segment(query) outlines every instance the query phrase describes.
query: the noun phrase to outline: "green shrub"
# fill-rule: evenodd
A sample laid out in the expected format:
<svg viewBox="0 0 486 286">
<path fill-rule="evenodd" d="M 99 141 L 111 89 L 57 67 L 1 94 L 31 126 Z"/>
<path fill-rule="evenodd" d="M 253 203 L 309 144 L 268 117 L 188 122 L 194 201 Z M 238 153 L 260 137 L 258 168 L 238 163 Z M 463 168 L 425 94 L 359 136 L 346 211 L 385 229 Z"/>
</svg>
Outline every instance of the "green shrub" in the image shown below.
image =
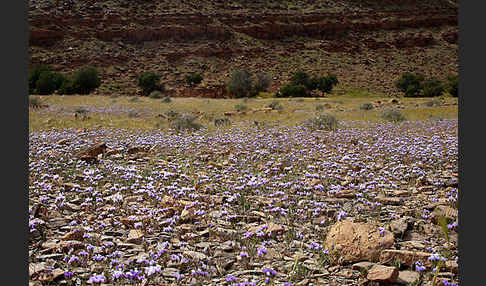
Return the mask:
<svg viewBox="0 0 486 286">
<path fill-rule="evenodd" d="M 39 76 L 38 80 L 37 80 L 35 85 L 36 87 L 35 89 L 38 94 L 42 94 L 44 95 L 51 94 L 55 91 L 61 87 L 66 78 L 64 75 L 58 72 L 50 71 L 43 71 Z"/>
<path fill-rule="evenodd" d="M 374 109 L 374 108 L 373 104 L 369 103 L 363 103 L 360 107 L 361 110 L 370 110 Z"/>
<path fill-rule="evenodd" d="M 404 92 L 406 97 L 417 97 L 421 96 L 422 85 L 424 80 L 425 80 L 425 76 L 423 74 L 415 73 L 417 74 L 409 73 L 408 72 L 403 74 L 401 78 L 395 82 L 396 87 L 401 91 Z"/>
<path fill-rule="evenodd" d="M 275 95 L 278 97 L 307 97 L 308 93 L 306 87 L 303 85 L 294 85 L 291 83 L 289 83 L 280 88 L 279 92 Z"/>
<path fill-rule="evenodd" d="M 79 69 L 75 72 L 73 82 L 74 80 L 74 85 L 75 89 L 78 94 L 89 94 L 101 85 L 101 80 L 100 80 L 98 71 L 94 67 L 90 66 L 84 66 Z"/>
<path fill-rule="evenodd" d="M 283 107 L 280 102 L 276 101 L 273 101 L 267 106 L 273 109 L 271 110 L 279 110 L 279 111 L 283 110 Z"/>
<path fill-rule="evenodd" d="M 316 106 L 316 111 L 323 111 L 325 108 L 325 106 L 321 104 L 320 104 Z"/>
<path fill-rule="evenodd" d="M 422 96 L 427 97 L 436 97 L 440 96 L 445 89 L 445 87 L 441 81 L 435 78 L 431 78 L 424 81 L 422 85 Z"/>
<path fill-rule="evenodd" d="M 153 91 L 149 94 L 149 98 L 159 99 L 164 97 L 164 95 L 159 90 L 155 90 Z"/>
<path fill-rule="evenodd" d="M 29 96 L 29 106 L 36 108 L 40 107 L 42 104 L 42 103 L 41 99 L 37 96 L 31 96 L 33 95 Z"/>
<path fill-rule="evenodd" d="M 331 131 L 336 130 L 338 126 L 338 122 L 336 118 L 332 115 L 328 114 L 319 114 L 318 116 L 307 120 L 303 123 L 305 127 L 310 129 L 313 130 L 324 130 Z"/>
<path fill-rule="evenodd" d="M 70 95 L 77 93 L 77 90 L 74 81 L 71 77 L 67 76 L 66 76 L 58 91 L 59 94 L 63 94 Z"/>
<path fill-rule="evenodd" d="M 255 76 L 254 91 L 258 96 L 258 93 L 266 91 L 270 86 L 271 81 L 271 77 L 268 75 L 264 73 L 257 73 Z"/>
<path fill-rule="evenodd" d="M 231 121 L 227 118 L 216 118 L 214 121 L 214 125 L 217 127 L 225 125 L 230 125 L 231 123 Z"/>
<path fill-rule="evenodd" d="M 301 85 L 307 87 L 305 88 L 309 88 L 311 83 L 310 80 L 311 80 L 308 74 L 305 72 L 301 70 L 296 71 L 294 74 L 291 78 L 290 82 L 294 85 Z"/>
<path fill-rule="evenodd" d="M 164 85 L 159 83 L 161 76 L 156 74 L 152 72 L 144 72 L 139 75 L 138 80 L 138 85 L 142 90 L 142 94 L 146 96 L 150 95 L 151 92 L 156 91 L 164 92 L 165 90 Z"/>
<path fill-rule="evenodd" d="M 171 101 L 173 100 L 169 97 L 164 97 L 163 99 L 162 97 L 162 102 L 167 103 L 173 102 Z"/>
<path fill-rule="evenodd" d="M 249 72 L 245 70 L 236 70 L 232 75 L 228 83 L 227 84 L 228 91 L 232 94 L 239 98 L 243 97 L 247 97 L 255 94 L 252 94 L 252 81 L 251 76 Z"/>
<path fill-rule="evenodd" d="M 246 105 L 238 104 L 234 106 L 235 110 L 241 112 L 239 111 L 244 111 L 248 109 L 248 107 Z"/>
<path fill-rule="evenodd" d="M 32 64 L 29 74 L 29 93 L 35 93 L 36 85 L 37 81 L 38 81 L 41 74 L 41 73 L 46 72 L 52 71 L 51 67 L 41 64 L 34 64 L 33 66 Z"/>
<path fill-rule="evenodd" d="M 198 130 L 203 127 L 202 126 L 202 125 L 196 122 L 197 117 L 192 115 L 183 114 L 172 121 L 171 122 L 170 127 L 174 129 L 179 132 L 189 130 Z"/>
<path fill-rule="evenodd" d="M 193 73 L 189 75 L 187 75 L 185 76 L 185 80 L 188 85 L 192 86 L 196 86 L 201 83 L 203 79 L 201 75 L 198 73 Z"/>
<path fill-rule="evenodd" d="M 381 118 L 387 121 L 394 122 L 406 121 L 406 118 L 402 113 L 397 110 L 391 109 L 390 109 L 383 112 Z"/>
<path fill-rule="evenodd" d="M 430 101 L 428 101 L 424 103 L 425 105 L 426 106 L 431 107 L 436 106 L 440 106 L 442 104 L 441 100 L 437 99 L 433 99 Z"/>
<path fill-rule="evenodd" d="M 447 91 L 454 97 L 458 97 L 458 75 L 449 75 L 447 78 L 448 82 L 447 83 Z"/>
</svg>

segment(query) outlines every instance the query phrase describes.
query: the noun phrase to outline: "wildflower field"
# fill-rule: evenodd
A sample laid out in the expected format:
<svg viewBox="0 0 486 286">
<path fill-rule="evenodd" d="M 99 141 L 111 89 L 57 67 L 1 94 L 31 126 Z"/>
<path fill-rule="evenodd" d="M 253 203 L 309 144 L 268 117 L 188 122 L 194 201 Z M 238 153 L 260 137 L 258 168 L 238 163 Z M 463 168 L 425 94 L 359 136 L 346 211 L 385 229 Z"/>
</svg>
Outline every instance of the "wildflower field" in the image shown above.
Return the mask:
<svg viewBox="0 0 486 286">
<path fill-rule="evenodd" d="M 269 107 L 275 99 L 210 99 L 174 98 L 169 103 L 159 99 L 91 96 L 51 96 L 45 99 L 49 107 L 29 110 L 29 274 L 32 285 L 379 285 L 453 285 L 458 283 L 457 217 L 458 213 L 458 137 L 457 98 L 445 98 L 437 105 L 428 104 L 429 99 L 399 99 L 399 103 L 391 103 L 390 99 L 349 96 L 299 100 L 278 99 L 280 109 Z M 331 130 L 311 128 L 305 122 L 321 113 L 334 114 L 338 126 Z M 191 130 L 173 130 L 169 114 L 192 114 L 199 125 Z M 399 110 L 406 119 L 398 122 L 387 121 L 380 116 L 388 108 Z M 244 113 L 234 109 L 237 104 L 248 106 Z M 228 118 L 223 125 L 215 125 L 217 118 Z M 365 103 L 374 104 L 369 110 L 359 109 Z"/>
</svg>

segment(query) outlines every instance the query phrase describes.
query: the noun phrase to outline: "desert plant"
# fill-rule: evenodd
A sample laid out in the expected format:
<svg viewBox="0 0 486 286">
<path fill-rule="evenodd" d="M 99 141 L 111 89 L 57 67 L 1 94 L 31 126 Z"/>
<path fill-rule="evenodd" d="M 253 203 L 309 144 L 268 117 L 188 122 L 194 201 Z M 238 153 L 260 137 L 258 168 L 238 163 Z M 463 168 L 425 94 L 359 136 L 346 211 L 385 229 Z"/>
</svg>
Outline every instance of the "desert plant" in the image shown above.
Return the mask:
<svg viewBox="0 0 486 286">
<path fill-rule="evenodd" d="M 51 67 L 47 65 L 39 64 L 35 64 L 31 66 L 29 74 L 29 93 L 34 93 L 36 88 L 36 83 L 39 79 L 40 75 L 44 72 L 48 72 L 52 71 Z"/>
<path fill-rule="evenodd" d="M 159 91 L 159 90 L 155 90 L 153 91 L 149 94 L 149 98 L 158 99 L 162 98 L 164 97 L 162 93 L 162 92 Z"/>
<path fill-rule="evenodd" d="M 441 100 L 440 100 L 436 98 L 434 99 L 433 99 L 429 101 L 425 102 L 425 106 L 431 107 L 436 106 L 440 106 L 442 104 Z"/>
<path fill-rule="evenodd" d="M 173 100 L 169 97 L 163 97 L 162 100 L 162 102 L 167 103 L 173 102 L 171 101 Z"/>
<path fill-rule="evenodd" d="M 421 96 L 422 84 L 425 79 L 425 75 L 418 73 L 409 73 L 407 72 L 401 75 L 403 76 L 395 82 L 396 87 L 401 91 L 404 92 L 406 97 L 417 97 Z"/>
<path fill-rule="evenodd" d="M 406 119 L 406 118 L 400 111 L 393 109 L 388 109 L 383 112 L 381 116 L 384 120 L 392 122 L 396 122 L 405 121 Z"/>
<path fill-rule="evenodd" d="M 447 84 L 446 88 L 449 93 L 450 94 L 454 97 L 458 97 L 458 75 L 449 75 L 447 78 L 448 81 Z"/>
<path fill-rule="evenodd" d="M 236 70 L 232 75 L 228 83 L 227 84 L 228 91 L 232 94 L 239 98 L 243 97 L 247 97 L 251 95 L 252 87 L 252 80 L 251 75 L 248 71 L 244 70 Z"/>
<path fill-rule="evenodd" d="M 271 77 L 265 73 L 257 73 L 255 76 L 254 88 L 254 92 L 258 95 L 258 93 L 266 91 L 269 87 L 271 82 Z"/>
<path fill-rule="evenodd" d="M 241 104 L 236 104 L 234 108 L 235 108 L 235 110 L 240 112 L 243 111 L 247 110 L 249 108 L 245 105 Z"/>
<path fill-rule="evenodd" d="M 363 103 L 360 107 L 361 110 L 370 110 L 374 109 L 374 108 L 373 104 L 369 103 Z"/>
<path fill-rule="evenodd" d="M 146 96 L 151 94 L 151 92 L 156 91 L 164 92 L 165 89 L 163 85 L 159 83 L 161 76 L 156 74 L 152 72 L 144 72 L 139 75 L 138 80 L 138 85 L 142 90 L 142 94 Z"/>
<path fill-rule="evenodd" d="M 58 91 L 59 94 L 63 94 L 70 95 L 75 94 L 77 91 L 74 81 L 70 76 L 66 76 L 60 87 Z"/>
<path fill-rule="evenodd" d="M 221 126 L 226 125 L 230 125 L 231 123 L 231 121 L 227 118 L 216 118 L 214 121 L 214 125 L 218 127 Z"/>
<path fill-rule="evenodd" d="M 88 94 L 90 93 L 101 85 L 101 81 L 99 77 L 99 73 L 95 67 L 89 66 L 84 66 L 75 72 L 74 77 L 74 85 L 77 93 L 82 94 Z"/>
<path fill-rule="evenodd" d="M 77 107 L 74 111 L 74 113 L 80 115 L 84 115 L 88 113 L 90 111 L 84 107 L 80 106 L 81 107 Z"/>
<path fill-rule="evenodd" d="M 445 87 L 441 81 L 435 78 L 430 78 L 432 79 L 426 79 L 422 84 L 422 95 L 425 97 L 436 97 L 441 95 L 444 90 L 445 92 Z"/>
<path fill-rule="evenodd" d="M 267 106 L 269 107 L 273 110 L 279 110 L 279 111 L 283 110 L 283 107 L 281 103 L 277 101 L 273 101 Z"/>
<path fill-rule="evenodd" d="M 173 120 L 181 116 L 179 112 L 173 110 L 169 110 L 166 114 L 166 115 L 169 120 Z"/>
<path fill-rule="evenodd" d="M 321 104 L 318 104 L 316 107 L 316 111 L 320 111 L 319 112 L 324 110 L 325 108 L 325 106 Z"/>
<path fill-rule="evenodd" d="M 315 89 L 325 93 L 330 93 L 332 90 L 334 86 L 338 84 L 338 80 L 336 76 L 332 74 L 330 74 L 326 77 L 320 77 L 315 80 L 316 81 L 316 85 Z"/>
<path fill-rule="evenodd" d="M 279 92 L 275 95 L 278 97 L 307 97 L 308 93 L 306 87 L 303 85 L 295 85 L 291 83 L 289 83 L 280 88 Z"/>
<path fill-rule="evenodd" d="M 36 108 L 40 107 L 42 105 L 42 101 L 41 100 L 38 96 L 34 96 L 30 95 L 29 98 L 29 106 Z"/>
<path fill-rule="evenodd" d="M 184 131 L 199 130 L 203 126 L 197 122 L 196 121 L 197 117 L 192 115 L 184 114 L 171 121 L 170 127 L 174 129 L 179 132 Z"/>
<path fill-rule="evenodd" d="M 301 70 L 297 70 L 291 78 L 290 83 L 294 85 L 301 85 L 307 88 L 310 86 L 310 79 L 309 75 L 305 72 Z"/>
<path fill-rule="evenodd" d="M 52 94 L 55 90 L 59 89 L 65 80 L 66 78 L 64 75 L 58 72 L 50 71 L 45 71 L 40 74 L 38 79 L 36 82 L 36 89 L 35 89 L 38 94 L 44 94 L 42 95 Z"/>
<path fill-rule="evenodd" d="M 185 76 L 185 80 L 188 85 L 192 86 L 196 86 L 201 83 L 203 79 L 201 75 L 198 73 L 192 73 L 190 74 Z"/>
<path fill-rule="evenodd" d="M 334 115 L 327 114 L 319 114 L 319 115 L 313 118 L 304 121 L 304 126 L 312 130 L 325 130 L 329 131 L 336 130 L 338 126 L 338 122 Z"/>
</svg>

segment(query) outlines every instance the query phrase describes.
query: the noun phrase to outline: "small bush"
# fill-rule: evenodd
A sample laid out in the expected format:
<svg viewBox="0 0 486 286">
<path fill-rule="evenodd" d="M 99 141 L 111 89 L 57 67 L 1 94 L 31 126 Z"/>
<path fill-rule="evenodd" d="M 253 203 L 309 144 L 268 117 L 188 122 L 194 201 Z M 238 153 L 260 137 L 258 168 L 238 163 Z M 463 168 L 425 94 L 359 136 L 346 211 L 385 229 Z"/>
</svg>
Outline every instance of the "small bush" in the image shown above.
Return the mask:
<svg viewBox="0 0 486 286">
<path fill-rule="evenodd" d="M 363 103 L 360 107 L 361 110 L 370 110 L 374 109 L 374 108 L 373 104 L 369 103 Z"/>
<path fill-rule="evenodd" d="M 51 94 L 55 91 L 61 87 L 66 78 L 64 75 L 58 72 L 49 71 L 45 71 L 40 74 L 38 79 L 36 83 L 36 93 L 44 95 Z"/>
<path fill-rule="evenodd" d="M 338 84 L 338 81 L 336 76 L 332 74 L 331 74 L 326 77 L 319 77 L 319 78 L 315 80 L 317 84 L 316 89 L 322 92 L 326 93 L 330 93 L 332 90 L 334 86 Z"/>
<path fill-rule="evenodd" d="M 331 131 L 336 130 L 338 126 L 338 122 L 336 118 L 332 115 L 328 114 L 319 114 L 317 117 L 309 119 L 305 121 L 304 122 L 304 126 L 312 130 L 324 130 Z"/>
<path fill-rule="evenodd" d="M 184 114 L 171 121 L 170 127 L 174 129 L 179 132 L 184 131 L 198 130 L 202 128 L 202 125 L 196 122 L 196 116 Z"/>
<path fill-rule="evenodd" d="M 301 85 L 307 88 L 310 87 L 311 84 L 309 75 L 305 72 L 301 70 L 298 70 L 291 78 L 291 84 L 296 85 Z"/>
<path fill-rule="evenodd" d="M 454 97 L 458 97 L 458 75 L 449 75 L 447 78 L 448 82 L 447 83 L 447 91 Z"/>
<path fill-rule="evenodd" d="M 258 93 L 266 91 L 270 86 L 271 81 L 271 77 L 268 75 L 264 73 L 257 73 L 255 77 L 254 90 L 254 91 L 258 96 Z"/>
<path fill-rule="evenodd" d="M 140 114 L 138 112 L 131 110 L 133 111 L 129 111 L 128 113 L 128 117 L 131 118 L 136 118 L 140 117 Z"/>
<path fill-rule="evenodd" d="M 235 110 L 241 112 L 239 111 L 244 111 L 248 109 L 248 107 L 246 105 L 238 104 L 234 106 Z"/>
<path fill-rule="evenodd" d="M 279 111 L 283 110 L 283 107 L 280 102 L 276 101 L 273 101 L 267 106 L 273 109 L 271 110 L 279 110 Z"/>
<path fill-rule="evenodd" d="M 177 112 L 172 110 L 169 110 L 166 114 L 169 120 L 173 120 L 179 117 L 180 117 L 180 113 Z"/>
<path fill-rule="evenodd" d="M 231 121 L 227 118 L 216 118 L 214 121 L 214 125 L 217 127 L 225 125 L 230 125 L 231 123 Z"/>
<path fill-rule="evenodd" d="M 422 74 L 404 73 L 400 79 L 395 82 L 396 87 L 401 91 L 404 92 L 406 97 L 418 97 L 421 95 L 422 85 L 423 81 L 425 80 L 425 76 Z"/>
<path fill-rule="evenodd" d="M 165 97 L 161 100 L 163 101 L 161 102 L 168 103 L 172 102 L 172 99 L 169 97 Z"/>
<path fill-rule="evenodd" d="M 316 111 L 323 111 L 325 108 L 325 106 L 321 104 L 320 104 L 316 106 Z"/>
<path fill-rule="evenodd" d="M 442 82 L 435 78 L 431 78 L 433 79 L 428 79 L 423 82 L 422 87 L 422 95 L 425 97 L 436 97 L 440 96 L 445 89 L 445 88 Z"/>
<path fill-rule="evenodd" d="M 74 111 L 74 113 L 80 115 L 84 115 L 90 112 L 89 111 L 89 110 L 84 107 L 77 107 Z"/>
<path fill-rule="evenodd" d="M 138 85 L 142 90 L 142 94 L 146 96 L 150 95 L 152 91 L 157 91 L 164 92 L 165 90 L 164 85 L 159 83 L 161 76 L 151 72 L 144 72 L 138 76 Z"/>
<path fill-rule="evenodd" d="M 36 108 L 41 107 L 42 103 L 41 99 L 39 97 L 35 96 L 31 96 L 33 95 L 29 96 L 29 106 Z"/>
<path fill-rule="evenodd" d="M 94 67 L 90 66 L 84 66 L 75 72 L 74 77 L 74 84 L 77 94 L 89 94 L 101 85 L 101 80 L 100 80 L 98 71 Z"/>
<path fill-rule="evenodd" d="M 164 96 L 159 90 L 155 90 L 153 91 L 149 94 L 149 98 L 158 99 L 163 98 Z"/>
<path fill-rule="evenodd" d="M 59 94 L 71 95 L 76 93 L 77 91 L 74 81 L 71 77 L 66 76 L 58 91 Z"/>
<path fill-rule="evenodd" d="M 308 93 L 306 87 L 303 85 L 294 85 L 291 83 L 289 83 L 280 88 L 279 93 L 275 96 L 280 97 L 307 97 Z"/>
<path fill-rule="evenodd" d="M 232 94 L 239 98 L 244 97 L 248 97 L 252 95 L 252 81 L 251 76 L 249 72 L 245 70 L 236 70 L 232 75 L 228 83 L 227 84 L 228 91 Z"/>
<path fill-rule="evenodd" d="M 29 74 L 29 93 L 35 93 L 36 85 L 36 84 L 39 79 L 40 75 L 44 72 L 48 72 L 52 71 L 51 67 L 41 64 L 33 64 L 31 68 Z"/>
<path fill-rule="evenodd" d="M 187 75 L 185 76 L 185 80 L 188 85 L 192 86 L 196 86 L 201 83 L 203 79 L 201 75 L 198 73 L 193 73 L 189 75 Z"/>
<path fill-rule="evenodd" d="M 441 100 L 437 99 L 433 99 L 433 100 L 425 102 L 425 106 L 431 107 L 436 106 L 440 106 L 442 104 Z"/>
<path fill-rule="evenodd" d="M 383 112 L 381 118 L 387 121 L 394 122 L 398 122 L 405 121 L 406 119 L 406 118 L 402 113 L 397 110 L 391 109 L 390 109 Z"/>
</svg>

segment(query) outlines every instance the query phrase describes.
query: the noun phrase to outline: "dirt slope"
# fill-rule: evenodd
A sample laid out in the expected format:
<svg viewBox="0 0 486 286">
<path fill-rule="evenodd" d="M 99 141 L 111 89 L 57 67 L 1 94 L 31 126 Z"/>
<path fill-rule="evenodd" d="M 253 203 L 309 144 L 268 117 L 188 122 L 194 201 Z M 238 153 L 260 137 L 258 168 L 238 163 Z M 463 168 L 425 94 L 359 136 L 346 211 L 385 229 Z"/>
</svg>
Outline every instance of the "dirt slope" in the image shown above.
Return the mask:
<svg viewBox="0 0 486 286">
<path fill-rule="evenodd" d="M 274 77 L 272 90 L 276 90 L 280 84 L 285 82 L 298 67 L 314 74 L 336 73 L 341 82 L 337 90 L 360 88 L 388 95 L 397 95 L 393 82 L 405 71 L 416 71 L 441 78 L 458 70 L 458 49 L 457 40 L 458 24 L 457 1 L 416 1 L 412 0 L 366 1 L 351 0 L 333 1 L 266 1 L 262 0 L 242 1 L 209 0 L 197 1 L 141 1 L 31 1 L 29 6 L 30 42 L 30 63 L 47 63 L 62 71 L 70 71 L 84 64 L 91 64 L 101 68 L 103 81 L 98 93 L 116 93 L 132 95 L 137 93 L 135 77 L 138 73 L 149 70 L 163 74 L 162 80 L 175 96 L 216 96 L 224 94 L 222 86 L 234 69 L 245 68 L 253 72 L 265 71 Z M 200 72 L 204 78 L 201 88 L 193 90 L 184 87 L 184 76 L 190 72 Z"/>
</svg>

